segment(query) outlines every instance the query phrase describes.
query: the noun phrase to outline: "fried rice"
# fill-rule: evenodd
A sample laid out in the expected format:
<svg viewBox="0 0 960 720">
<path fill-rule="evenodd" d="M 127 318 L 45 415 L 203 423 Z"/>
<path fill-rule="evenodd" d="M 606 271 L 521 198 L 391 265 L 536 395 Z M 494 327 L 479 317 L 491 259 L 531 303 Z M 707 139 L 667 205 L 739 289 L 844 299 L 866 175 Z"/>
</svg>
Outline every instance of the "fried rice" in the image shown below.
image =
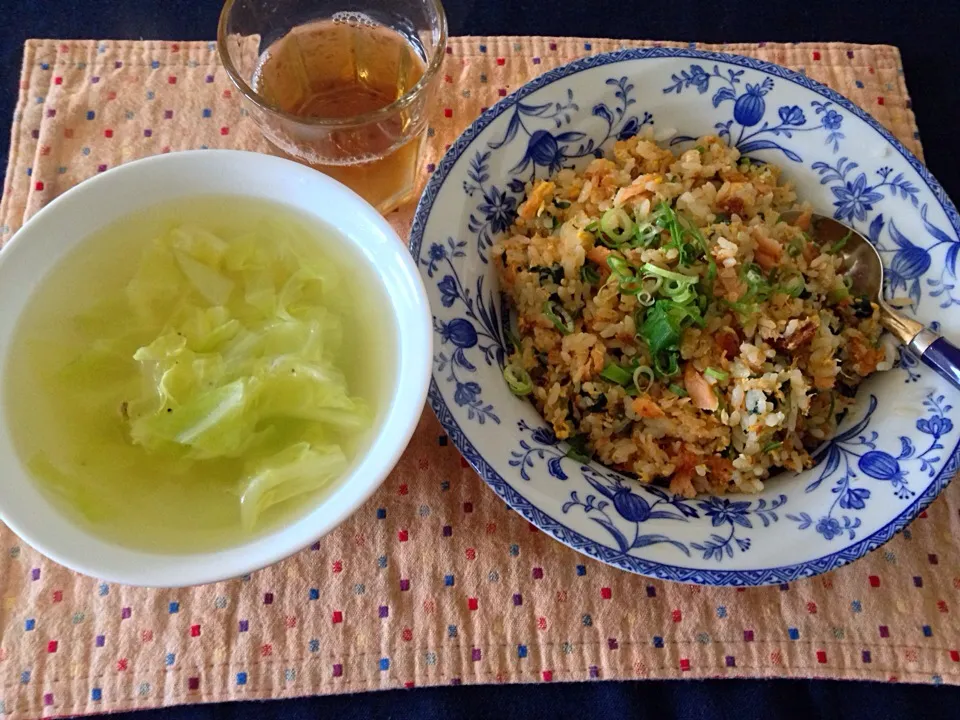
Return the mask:
<svg viewBox="0 0 960 720">
<path fill-rule="evenodd" d="M 529 396 L 558 437 L 570 443 L 572 455 L 590 457 L 646 483 L 656 483 L 688 498 L 700 493 L 759 492 L 770 473 L 783 468 L 798 471 L 812 465 L 810 452 L 832 435 L 865 376 L 892 366 L 894 348 L 882 340 L 877 304 L 851 294 L 843 276 L 840 247 L 822 247 L 811 233 L 811 214 L 773 164 L 752 162 L 714 136 L 700 137 L 695 148 L 675 154 L 645 135 L 617 142 L 606 157 L 594 159 L 580 172 L 562 168 L 548 179 L 529 182 L 513 226 L 493 246 L 492 256 L 516 318 L 511 334 L 514 350 L 503 373 L 514 393 Z M 789 210 L 801 211 L 790 224 L 780 217 Z"/>
</svg>

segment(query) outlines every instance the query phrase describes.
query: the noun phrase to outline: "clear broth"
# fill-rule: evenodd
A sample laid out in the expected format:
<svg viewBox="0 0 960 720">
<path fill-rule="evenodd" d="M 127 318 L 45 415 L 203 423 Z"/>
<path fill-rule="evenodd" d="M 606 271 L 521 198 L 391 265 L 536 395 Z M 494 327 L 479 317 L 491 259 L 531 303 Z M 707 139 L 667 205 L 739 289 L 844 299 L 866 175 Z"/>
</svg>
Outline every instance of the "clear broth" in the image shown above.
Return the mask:
<svg viewBox="0 0 960 720">
<path fill-rule="evenodd" d="M 364 258 L 331 228 L 286 206 L 250 198 L 213 196 L 163 203 L 124 218 L 83 241 L 53 268 L 34 294 L 18 324 L 9 351 L 3 412 L 17 452 L 24 465 L 41 453 L 55 465 L 70 470 L 71 488 L 45 477 L 33 476 L 41 490 L 65 515 L 105 540 L 140 550 L 177 553 L 214 550 L 240 544 L 283 525 L 311 509 L 340 483 L 333 483 L 312 494 L 296 497 L 267 509 L 252 533 L 241 528 L 237 483 L 242 473 L 242 458 L 198 461 L 187 469 L 168 458 L 159 457 L 130 442 L 117 408 L 124 398 L 73 386 L 68 393 L 57 392 L 62 370 L 82 352 L 90 336 L 78 332 L 76 317 L 103 300 L 120 294 L 132 278 L 147 242 L 178 225 L 195 224 L 225 238 L 235 237 L 265 218 L 294 221 L 316 240 L 318 256 L 355 280 L 341 283 L 341 291 L 350 294 L 342 323 L 345 330 L 338 365 L 347 377 L 350 393 L 365 400 L 373 412 L 373 428 L 343 443 L 351 468 L 363 454 L 384 417 L 394 380 L 394 366 L 388 359 L 396 355 L 395 331 L 387 297 L 378 283 L 362 280 L 376 274 Z M 90 499 L 81 510 L 70 498 L 79 493 Z M 130 367 L 116 370 L 136 377 L 137 367 L 131 356 Z"/>
</svg>

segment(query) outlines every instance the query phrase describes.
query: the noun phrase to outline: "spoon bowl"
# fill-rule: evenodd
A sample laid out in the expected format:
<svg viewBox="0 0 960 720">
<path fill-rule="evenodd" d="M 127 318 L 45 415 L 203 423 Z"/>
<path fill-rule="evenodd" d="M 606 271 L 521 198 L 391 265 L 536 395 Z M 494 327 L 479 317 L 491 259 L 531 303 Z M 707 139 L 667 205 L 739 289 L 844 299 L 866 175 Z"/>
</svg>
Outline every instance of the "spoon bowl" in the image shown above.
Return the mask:
<svg viewBox="0 0 960 720">
<path fill-rule="evenodd" d="M 879 306 L 881 324 L 896 337 L 910 353 L 930 367 L 960 390 L 960 349 L 923 324 L 906 316 L 892 306 L 884 297 L 884 270 L 882 260 L 875 246 L 863 235 L 854 229 L 830 217 L 814 214 L 810 218 L 811 234 L 821 246 L 829 247 L 843 258 L 843 271 L 852 295 L 866 298 Z M 799 210 L 782 214 L 781 219 L 793 225 L 801 216 Z"/>
</svg>

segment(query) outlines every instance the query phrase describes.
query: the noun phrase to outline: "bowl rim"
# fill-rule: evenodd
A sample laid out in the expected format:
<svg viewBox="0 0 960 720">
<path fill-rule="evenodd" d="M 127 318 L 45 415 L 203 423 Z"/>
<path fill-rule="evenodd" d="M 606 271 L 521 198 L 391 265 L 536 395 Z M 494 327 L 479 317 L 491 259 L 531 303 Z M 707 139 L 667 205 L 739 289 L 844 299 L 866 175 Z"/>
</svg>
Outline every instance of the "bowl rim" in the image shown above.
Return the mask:
<svg viewBox="0 0 960 720">
<path fill-rule="evenodd" d="M 315 170 L 291 160 L 257 152 L 227 149 L 204 149 L 149 156 L 123 164 L 71 187 L 29 218 L 0 251 L 0 268 L 16 261 L 12 253 L 29 239 L 24 230 L 55 215 L 80 196 L 86 197 L 126 177 L 130 182 L 161 165 L 190 167 L 193 162 L 210 163 L 213 155 L 223 159 L 218 163 L 249 167 L 251 172 L 272 165 L 295 182 L 305 182 L 346 196 L 376 229 L 380 236 L 396 243 L 399 273 L 412 293 L 410 303 L 418 311 L 406 317 L 412 324 L 411 339 L 425 337 L 423 368 L 398 362 L 390 396 L 379 427 L 369 440 L 371 449 L 389 428 L 396 434 L 372 467 L 359 474 L 365 456 L 357 457 L 347 478 L 315 505 L 262 535 L 224 548 L 188 553 L 153 552 L 125 546 L 103 539 L 79 524 L 70 521 L 75 530 L 91 540 L 117 548 L 121 553 L 146 558 L 164 558 L 160 565 L 132 570 L 102 565 L 100 557 L 76 555 L 66 560 L 60 550 L 51 550 L 47 539 L 37 533 L 23 532 L 23 524 L 9 513 L 9 507 L 0 494 L 0 518 L 19 538 L 51 560 L 75 572 L 119 584 L 155 587 L 185 587 L 229 580 L 272 565 L 299 552 L 343 523 L 380 488 L 409 444 L 422 414 L 431 374 L 432 340 L 432 317 L 426 291 L 415 263 L 394 229 L 379 212 L 349 188 Z M 323 508 L 333 496 L 351 486 L 355 487 L 316 532 L 306 527 L 288 538 L 282 535 Z M 242 559 L 214 572 L 190 567 L 197 558 L 242 550 Z M 284 204 L 255 190 L 231 192 L 211 189 L 210 194 L 257 198 Z M 329 224 L 315 208 L 322 207 L 321 193 L 314 209 L 285 202 L 289 206 Z M 403 383 L 411 384 L 416 403 L 397 402 Z M 22 474 L 24 483 L 34 483 L 17 455 L 8 462 Z M 130 209 L 96 226 L 99 230 L 136 210 Z M 395 330 L 398 355 L 404 344 L 399 326 Z M 15 317 L 13 330 L 30 300 L 28 295 Z M 87 232 L 67 248 L 75 249 L 91 235 Z M 48 273 L 69 249 L 57 251 Z M 349 238 L 357 250 L 362 252 L 364 239 Z M 5 411 L 0 407 L 0 428 L 5 436 Z M 48 502 L 54 514 L 63 517 L 63 511 Z M 392 296 L 382 279 L 384 296 Z M 39 275 L 31 294 L 43 280 Z M 145 208 L 163 200 L 143 203 Z M 194 192 L 170 197 L 191 197 Z"/>
<path fill-rule="evenodd" d="M 428 400 L 439 421 L 465 459 L 481 477 L 512 509 L 557 540 L 590 557 L 631 572 L 667 580 L 717 586 L 756 586 L 782 583 L 823 573 L 848 564 L 884 544 L 916 518 L 944 490 L 960 467 L 960 439 L 951 451 L 940 472 L 922 493 L 898 515 L 882 527 L 848 547 L 818 558 L 788 565 L 748 570 L 734 570 L 694 568 L 647 560 L 618 552 L 584 536 L 545 513 L 515 490 L 476 450 L 448 407 L 435 378 L 431 376 Z M 651 47 L 622 49 L 581 58 L 546 72 L 526 84 L 482 113 L 453 143 L 438 164 L 425 189 L 416 210 L 411 230 L 409 245 L 412 256 L 418 259 L 433 205 L 456 163 L 487 126 L 527 96 L 559 80 L 596 67 L 640 60 L 679 58 L 721 62 L 757 71 L 791 82 L 830 100 L 867 124 L 898 152 L 924 182 L 942 208 L 954 231 L 960 236 L 960 215 L 943 188 L 924 165 L 872 116 L 841 94 L 807 76 L 774 63 L 739 55 L 686 48 Z"/>
</svg>

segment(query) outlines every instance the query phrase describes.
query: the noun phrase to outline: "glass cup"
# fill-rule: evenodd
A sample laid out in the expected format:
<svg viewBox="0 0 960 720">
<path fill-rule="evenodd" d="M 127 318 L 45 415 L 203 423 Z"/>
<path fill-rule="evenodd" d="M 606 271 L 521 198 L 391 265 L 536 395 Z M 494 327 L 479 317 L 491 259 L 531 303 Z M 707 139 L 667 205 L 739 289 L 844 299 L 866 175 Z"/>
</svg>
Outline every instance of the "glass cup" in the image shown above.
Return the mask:
<svg viewBox="0 0 960 720">
<path fill-rule="evenodd" d="M 438 0 L 227 0 L 221 13 L 218 30 L 218 52 L 227 73 L 242 94 L 244 105 L 267 140 L 283 153 L 346 184 L 385 214 L 413 197 L 415 191 L 419 156 L 426 125 L 426 111 L 445 49 L 447 33 L 445 14 Z"/>
</svg>

